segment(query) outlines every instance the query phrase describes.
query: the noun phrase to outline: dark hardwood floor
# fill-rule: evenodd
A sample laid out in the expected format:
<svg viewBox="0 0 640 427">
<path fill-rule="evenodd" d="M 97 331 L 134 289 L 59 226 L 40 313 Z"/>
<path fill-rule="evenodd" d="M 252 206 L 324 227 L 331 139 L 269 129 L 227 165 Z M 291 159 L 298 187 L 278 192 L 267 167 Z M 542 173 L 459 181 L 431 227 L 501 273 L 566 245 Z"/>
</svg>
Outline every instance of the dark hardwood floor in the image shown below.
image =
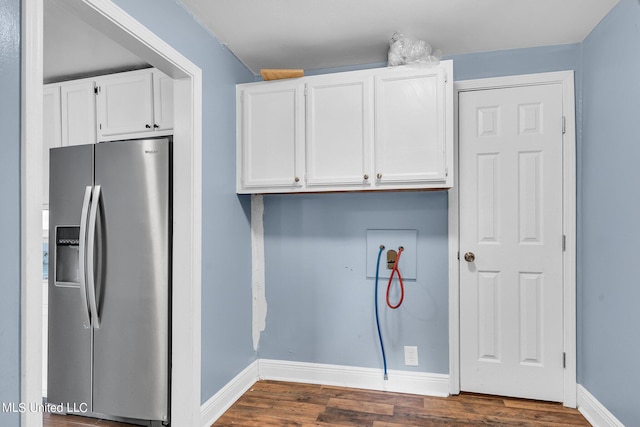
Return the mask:
<svg viewBox="0 0 640 427">
<path fill-rule="evenodd" d="M 346 426 L 373 427 L 430 426 L 546 426 L 551 427 L 590 426 L 578 410 L 565 408 L 562 404 L 468 393 L 443 398 L 315 385 L 269 381 L 259 381 L 236 402 L 213 426 L 277 427 Z M 79 417 L 44 414 L 44 427 L 122 427 L 131 425 L 116 422 Z"/>
<path fill-rule="evenodd" d="M 265 381 L 260 381 L 242 396 L 213 426 L 219 427 L 228 426 L 264 427 L 273 426 L 297 426 L 301 427 L 322 426 L 395 427 L 406 426 L 585 426 L 590 425 L 577 410 L 565 408 L 561 404 L 465 393 L 458 396 L 443 398 L 315 385 Z"/>
</svg>

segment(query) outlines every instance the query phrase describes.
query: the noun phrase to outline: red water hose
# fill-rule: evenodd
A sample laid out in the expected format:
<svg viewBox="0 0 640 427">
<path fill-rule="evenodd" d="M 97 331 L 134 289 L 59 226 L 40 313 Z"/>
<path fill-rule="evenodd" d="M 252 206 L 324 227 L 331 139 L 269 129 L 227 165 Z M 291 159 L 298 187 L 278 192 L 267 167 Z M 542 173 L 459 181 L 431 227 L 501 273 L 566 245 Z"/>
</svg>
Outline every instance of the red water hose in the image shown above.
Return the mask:
<svg viewBox="0 0 640 427">
<path fill-rule="evenodd" d="M 402 277 L 398 268 L 398 264 L 400 259 L 401 254 L 404 249 L 401 245 L 398 250 L 397 256 L 393 266 L 387 287 L 386 296 L 386 301 L 388 306 L 392 309 L 396 309 L 401 306 L 404 298 L 404 288 L 403 281 Z M 389 298 L 389 294 L 392 286 L 393 278 L 395 273 L 397 273 L 400 287 L 400 299 L 396 305 L 392 305 Z"/>
</svg>

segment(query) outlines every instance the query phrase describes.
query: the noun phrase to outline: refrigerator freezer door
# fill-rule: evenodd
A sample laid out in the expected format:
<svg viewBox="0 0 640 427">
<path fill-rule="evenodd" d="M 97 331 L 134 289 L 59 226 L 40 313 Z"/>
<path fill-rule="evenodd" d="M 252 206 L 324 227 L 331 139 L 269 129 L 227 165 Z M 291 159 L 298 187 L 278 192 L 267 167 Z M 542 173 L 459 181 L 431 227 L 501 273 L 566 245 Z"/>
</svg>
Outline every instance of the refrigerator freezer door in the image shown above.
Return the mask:
<svg viewBox="0 0 640 427">
<path fill-rule="evenodd" d="M 79 229 L 85 188 L 92 185 L 93 173 L 93 145 L 51 149 L 50 154 L 50 234 L 49 245 L 50 251 L 48 296 L 49 294 L 48 321 L 48 376 L 47 393 L 48 402 L 54 404 L 86 404 L 89 409 L 91 404 L 91 329 L 84 328 L 83 321 L 87 315 L 87 302 L 82 296 L 79 277 L 79 246 L 72 241 L 78 237 L 73 233 L 73 229 Z M 61 234 L 67 231 L 71 232 L 56 242 L 56 235 L 59 230 Z M 68 271 L 71 265 L 74 272 Z M 65 261 L 62 257 L 69 257 Z"/>
<path fill-rule="evenodd" d="M 164 139 L 104 143 L 96 145 L 95 170 L 95 186 L 101 185 L 101 201 L 97 227 L 96 292 L 100 322 L 100 329 L 94 329 L 94 412 L 122 417 L 152 420 L 164 420 L 168 419 L 170 286 L 171 249 L 170 143 Z"/>
</svg>

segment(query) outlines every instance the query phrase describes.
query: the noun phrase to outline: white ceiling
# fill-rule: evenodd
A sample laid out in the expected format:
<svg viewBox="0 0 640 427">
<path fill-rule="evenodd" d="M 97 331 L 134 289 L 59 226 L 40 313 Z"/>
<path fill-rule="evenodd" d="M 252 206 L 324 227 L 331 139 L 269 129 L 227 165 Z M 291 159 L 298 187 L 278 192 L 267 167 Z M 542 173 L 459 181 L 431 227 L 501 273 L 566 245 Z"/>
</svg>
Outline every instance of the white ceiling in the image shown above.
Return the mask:
<svg viewBox="0 0 640 427">
<path fill-rule="evenodd" d="M 150 66 L 149 65 L 75 16 L 64 8 L 63 3 L 55 0 L 44 0 L 44 29 L 43 38 L 44 48 L 43 61 L 44 83 L 49 83 L 113 72 L 131 70 Z"/>
<path fill-rule="evenodd" d="M 314 69 L 383 62 L 387 60 L 388 40 L 395 31 L 424 40 L 447 55 L 581 42 L 619 0 L 214 0 L 181 0 L 207 28 L 256 74 L 263 68 L 291 68 Z"/>
<path fill-rule="evenodd" d="M 181 0 L 187 9 L 242 61 L 256 75 L 263 68 L 300 68 L 306 70 L 386 62 L 389 38 L 396 31 L 427 41 L 446 55 L 581 42 L 619 0 L 334 0 Z M 89 75 L 96 72 L 140 68 L 146 64 L 67 12 L 54 0 L 45 2 L 45 81 L 59 80 L 63 77 Z"/>
</svg>

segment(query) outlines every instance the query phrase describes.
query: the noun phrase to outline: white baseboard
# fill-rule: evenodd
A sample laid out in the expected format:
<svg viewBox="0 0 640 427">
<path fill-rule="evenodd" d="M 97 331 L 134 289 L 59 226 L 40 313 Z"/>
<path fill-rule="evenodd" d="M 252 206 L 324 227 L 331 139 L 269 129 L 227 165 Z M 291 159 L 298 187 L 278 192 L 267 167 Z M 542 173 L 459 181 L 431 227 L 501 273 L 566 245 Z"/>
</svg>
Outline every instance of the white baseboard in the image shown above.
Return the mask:
<svg viewBox="0 0 640 427">
<path fill-rule="evenodd" d="M 577 385 L 577 404 L 579 410 L 586 419 L 595 427 L 624 427 L 624 425 L 603 405 L 590 393 L 581 385 Z"/>
<path fill-rule="evenodd" d="M 204 427 L 209 427 L 251 387 L 256 383 L 259 378 L 258 367 L 258 361 L 256 360 L 235 377 L 218 392 L 201 406 L 200 426 Z"/>
<path fill-rule="evenodd" d="M 260 379 L 296 382 L 366 389 L 445 397 L 449 395 L 449 375 L 441 374 L 433 374 L 411 371 L 398 371 L 392 370 L 388 371 L 388 380 L 384 380 L 382 370 L 378 369 L 334 365 L 258 359 Z"/>
</svg>

